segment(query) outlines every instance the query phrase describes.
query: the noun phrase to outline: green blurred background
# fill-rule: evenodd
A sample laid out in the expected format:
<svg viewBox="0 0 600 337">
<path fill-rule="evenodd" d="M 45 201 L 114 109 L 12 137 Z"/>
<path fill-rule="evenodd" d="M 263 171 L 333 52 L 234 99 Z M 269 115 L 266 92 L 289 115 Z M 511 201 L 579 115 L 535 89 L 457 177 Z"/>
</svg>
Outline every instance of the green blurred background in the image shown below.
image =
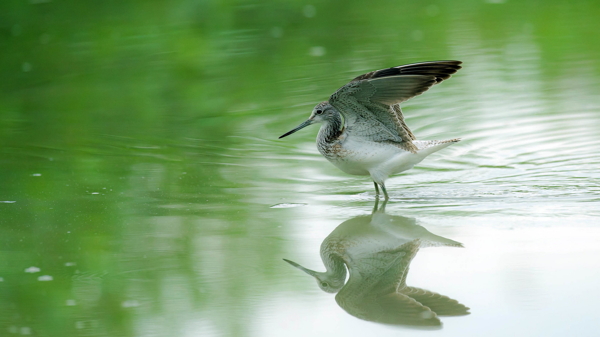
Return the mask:
<svg viewBox="0 0 600 337">
<path fill-rule="evenodd" d="M 313 145 L 314 130 L 282 143 L 275 138 L 304 120 L 312 107 L 350 79 L 367 71 L 413 62 L 442 59 L 462 59 L 465 68 L 447 82 L 418 99 L 405 114 L 414 131 L 432 138 L 466 138 L 445 155 L 415 171 L 423 194 L 403 179 L 396 186 L 409 200 L 403 215 L 423 217 L 417 209 L 424 207 L 437 216 L 491 214 L 531 215 L 532 204 L 554 217 L 584 216 L 598 221 L 598 178 L 600 47 L 598 40 L 600 7 L 597 1 L 319 1 L 143 1 L 5 0 L 0 6 L 0 335 L 71 336 L 260 336 L 251 327 L 263 295 L 302 288 L 314 290 L 312 284 L 290 286 L 290 268 L 281 262 L 306 235 L 296 222 L 325 219 L 331 223 L 370 209 L 372 187 L 367 179 L 345 176 L 320 158 Z M 282 202 L 297 206 L 295 213 L 269 208 Z M 441 194 L 450 199 L 430 199 Z M 576 146 L 568 142 L 579 136 Z M 457 181 L 470 187 L 452 185 Z"/>
</svg>

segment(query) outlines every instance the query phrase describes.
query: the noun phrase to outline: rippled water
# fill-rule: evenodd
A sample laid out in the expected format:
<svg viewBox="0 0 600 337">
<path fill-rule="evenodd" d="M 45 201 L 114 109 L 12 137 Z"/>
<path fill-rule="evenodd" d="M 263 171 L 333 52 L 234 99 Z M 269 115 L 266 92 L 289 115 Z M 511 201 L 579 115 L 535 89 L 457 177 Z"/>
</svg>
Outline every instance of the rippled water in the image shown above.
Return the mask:
<svg viewBox="0 0 600 337">
<path fill-rule="evenodd" d="M 597 6 L 593 1 L 547 3 L 498 1 L 441 3 L 349 2 L 341 8 L 338 3 L 213 3 L 181 0 L 167 4 L 130 1 L 94 5 L 37 1 L 0 5 L 0 66 L 4 79 L 0 89 L 0 336 L 361 336 L 365 335 L 508 336 L 594 336 L 597 328 L 600 221 L 600 83 Z M 307 118 L 313 106 L 352 78 L 367 71 L 407 63 L 440 59 L 463 60 L 463 69 L 448 80 L 404 104 L 405 120 L 419 139 L 449 139 L 459 137 L 463 140 L 427 158 L 416 167 L 385 182 L 392 200 L 377 206 L 370 178 L 346 175 L 322 158 L 315 147 L 316 125 L 281 140 L 276 138 Z M 318 282 L 283 259 L 317 272 L 331 271 Z"/>
</svg>

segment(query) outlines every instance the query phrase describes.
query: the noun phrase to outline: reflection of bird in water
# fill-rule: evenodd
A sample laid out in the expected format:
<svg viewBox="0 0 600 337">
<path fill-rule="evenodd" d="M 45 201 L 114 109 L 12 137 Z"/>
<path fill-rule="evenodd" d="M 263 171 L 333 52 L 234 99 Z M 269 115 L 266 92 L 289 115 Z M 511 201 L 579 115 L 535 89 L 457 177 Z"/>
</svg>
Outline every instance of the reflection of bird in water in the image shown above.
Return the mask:
<svg viewBox="0 0 600 337">
<path fill-rule="evenodd" d="M 398 216 L 386 215 L 385 204 L 378 211 L 376 202 L 373 214 L 369 216 L 360 216 L 346 221 L 339 225 L 321 244 L 321 257 L 326 269 L 325 273 L 307 269 L 292 261 L 284 260 L 315 278 L 323 291 L 337 293 L 336 300 L 339 305 L 350 314 L 361 319 L 387 324 L 431 327 L 442 326 L 437 316 L 456 316 L 469 314 L 469 308 L 450 298 L 424 289 L 407 286 L 406 281 L 410 263 L 421 247 L 438 246 L 449 246 L 462 247 L 461 243 L 433 234 L 415 223 L 414 219 Z M 346 283 L 346 265 L 350 275 Z"/>
<path fill-rule="evenodd" d="M 458 139 L 439 141 L 418 141 L 406 124 L 400 108 L 400 103 L 424 92 L 432 86 L 445 80 L 461 68 L 461 61 L 434 61 L 406 65 L 375 71 L 359 76 L 339 89 L 326 101 L 316 105 L 307 121 L 278 138 L 283 138 L 311 124 L 322 123 L 317 138 L 317 146 L 320 153 L 337 167 L 348 174 L 359 175 L 370 175 L 375 185 L 376 192 L 379 196 L 379 185 L 387 199 L 389 198 L 384 183 L 389 176 L 410 169 L 429 155 L 460 140 Z"/>
</svg>

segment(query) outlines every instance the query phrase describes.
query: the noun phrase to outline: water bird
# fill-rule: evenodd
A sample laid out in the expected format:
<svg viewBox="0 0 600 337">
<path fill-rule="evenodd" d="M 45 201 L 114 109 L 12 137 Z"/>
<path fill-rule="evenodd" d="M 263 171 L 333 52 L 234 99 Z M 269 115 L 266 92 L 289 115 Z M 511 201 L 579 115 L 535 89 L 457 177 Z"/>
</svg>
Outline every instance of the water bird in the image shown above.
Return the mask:
<svg viewBox="0 0 600 337">
<path fill-rule="evenodd" d="M 323 291 L 336 294 L 335 299 L 339 306 L 352 315 L 360 319 L 387 324 L 423 327 L 441 327 L 441 322 L 438 316 L 460 316 L 469 314 L 469 308 L 455 300 L 441 294 L 424 289 L 407 285 L 406 282 L 411 262 L 421 248 L 432 247 L 463 247 L 462 243 L 431 233 L 425 228 L 417 224 L 415 219 L 385 213 L 385 202 L 378 210 L 377 201 L 371 215 L 358 216 L 345 221 L 333 230 L 323 241 L 320 247 L 320 256 L 327 271 L 319 272 L 306 268 L 295 262 L 285 259 L 286 262 L 312 276 Z"/>
<path fill-rule="evenodd" d="M 447 79 L 461 68 L 461 61 L 448 60 L 424 62 L 405 65 L 374 71 L 358 76 L 331 95 L 329 99 L 316 105 L 307 120 L 278 138 L 282 139 L 312 124 L 321 123 L 317 138 L 317 147 L 320 153 L 333 164 L 344 172 L 354 175 L 370 175 L 374 183 L 377 198 L 380 186 L 386 200 L 390 199 L 384 183 L 390 176 L 408 170 L 421 161 L 427 156 L 460 140 L 459 138 L 447 140 L 418 140 L 406 124 L 400 107 L 401 103 L 428 90 L 430 87 Z"/>
</svg>

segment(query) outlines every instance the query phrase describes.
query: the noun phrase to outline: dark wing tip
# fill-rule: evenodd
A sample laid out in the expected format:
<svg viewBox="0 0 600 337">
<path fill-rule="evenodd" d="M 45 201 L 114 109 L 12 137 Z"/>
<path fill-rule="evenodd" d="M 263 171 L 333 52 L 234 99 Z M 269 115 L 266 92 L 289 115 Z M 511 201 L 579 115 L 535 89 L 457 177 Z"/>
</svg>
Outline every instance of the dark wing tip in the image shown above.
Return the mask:
<svg viewBox="0 0 600 337">
<path fill-rule="evenodd" d="M 439 83 L 448 78 L 462 68 L 461 66 L 462 62 L 454 60 L 446 60 L 442 61 L 434 61 L 417 63 L 399 66 L 375 71 L 370 72 L 356 77 L 353 81 L 400 75 L 430 75 L 435 76 L 435 82 Z"/>
<path fill-rule="evenodd" d="M 426 91 L 432 86 L 438 83 L 437 78 L 433 76 L 430 76 L 429 78 L 420 83 L 420 85 L 415 88 L 415 92 L 414 96 L 420 95 Z"/>
</svg>

